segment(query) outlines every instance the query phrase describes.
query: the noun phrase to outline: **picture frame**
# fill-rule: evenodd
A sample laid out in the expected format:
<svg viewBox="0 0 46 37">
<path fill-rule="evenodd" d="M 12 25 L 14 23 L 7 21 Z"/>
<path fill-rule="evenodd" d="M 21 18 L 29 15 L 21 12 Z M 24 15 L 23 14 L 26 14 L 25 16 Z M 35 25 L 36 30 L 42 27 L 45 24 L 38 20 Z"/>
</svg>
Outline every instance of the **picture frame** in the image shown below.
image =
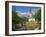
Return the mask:
<svg viewBox="0 0 46 37">
<path fill-rule="evenodd" d="M 16 36 L 17 35 L 18 36 L 19 35 L 45 34 L 45 3 L 37 3 L 37 2 L 20 2 L 20 1 L 5 1 L 5 34 L 6 36 Z M 32 11 L 35 12 L 40 9 L 42 11 L 40 12 L 41 14 L 38 14 L 38 16 L 37 17 L 39 17 L 39 15 L 41 15 L 40 19 L 42 19 L 40 20 L 40 24 L 38 24 L 38 27 L 40 25 L 41 28 L 40 29 L 36 29 L 36 30 L 34 29 L 36 25 L 37 26 L 34 22 L 32 28 L 29 28 L 30 26 L 28 27 L 29 24 L 27 25 L 28 24 L 24 25 L 25 26 L 25 29 L 24 28 L 23 25 L 22 25 L 22 28 L 20 29 L 19 28 L 16 28 L 17 26 L 15 25 L 16 26 L 15 29 L 15 30 L 13 25 L 14 24 L 14 21 L 12 21 L 16 19 L 17 20 L 16 18 L 15 19 L 12 18 L 15 16 L 16 14 L 15 15 L 12 13 L 12 11 L 15 11 L 18 12 L 19 14 L 22 14 L 22 13 L 19 13 L 20 11 L 23 12 L 23 14 L 27 16 L 28 14 L 24 14 L 24 11 L 25 11 L 25 13 L 27 12 L 28 13 L 29 10 L 32 12 Z M 30 19 L 28 19 L 28 23 L 30 22 L 32 24 L 30 21 Z M 24 21 L 23 22 L 21 21 L 22 24 L 25 24 L 23 23 Z M 35 14 L 35 13 L 32 13 L 32 14 Z M 36 22 L 35 20 L 32 20 Z M 31 31 L 30 29 L 32 29 Z M 19 22 L 20 22 L 20 19 Z M 39 22 L 39 19 L 38 22 Z M 36 8 L 36 7 L 38 7 Z M 20 8 L 22 8 L 20 9 Z M 33 10 L 33 9 L 35 9 Z M 19 10 L 17 11 L 17 10 Z M 25 23 L 27 22 L 27 21 Z M 18 26 L 19 27 L 19 25 Z M 30 14 L 30 13 L 29 13 Z M 14 16 L 13 16 L 14 15 Z M 17 16 L 16 16 L 17 17 Z M 24 18 L 23 18 L 24 19 Z M 37 19 L 37 18 L 36 18 Z M 25 19 L 26 20 L 26 19 Z M 16 21 L 15 21 L 16 22 Z M 18 23 L 18 22 L 17 22 Z M 16 24 L 16 23 L 15 23 Z M 35 25 L 34 24 L 35 24 Z M 27 26 L 27 27 L 26 26 Z M 33 28 L 34 27 L 34 28 Z M 23 29 L 22 28 L 23 28 Z M 33 29 L 32 28 L 33 28 Z M 29 30 L 28 29 L 29 29 Z"/>
</svg>

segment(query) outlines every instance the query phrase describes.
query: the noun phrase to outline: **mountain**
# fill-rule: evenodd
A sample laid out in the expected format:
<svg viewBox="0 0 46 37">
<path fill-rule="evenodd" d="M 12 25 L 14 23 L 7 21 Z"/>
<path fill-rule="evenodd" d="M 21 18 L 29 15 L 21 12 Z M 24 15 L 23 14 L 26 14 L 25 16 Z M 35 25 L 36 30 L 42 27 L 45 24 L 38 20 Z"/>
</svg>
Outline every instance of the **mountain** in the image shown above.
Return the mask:
<svg viewBox="0 0 46 37">
<path fill-rule="evenodd" d="M 31 18 L 35 15 L 40 8 L 34 9 L 36 8 L 32 9 L 31 11 L 26 12 L 16 11 L 17 15 L 22 18 L 24 17 Z"/>
</svg>

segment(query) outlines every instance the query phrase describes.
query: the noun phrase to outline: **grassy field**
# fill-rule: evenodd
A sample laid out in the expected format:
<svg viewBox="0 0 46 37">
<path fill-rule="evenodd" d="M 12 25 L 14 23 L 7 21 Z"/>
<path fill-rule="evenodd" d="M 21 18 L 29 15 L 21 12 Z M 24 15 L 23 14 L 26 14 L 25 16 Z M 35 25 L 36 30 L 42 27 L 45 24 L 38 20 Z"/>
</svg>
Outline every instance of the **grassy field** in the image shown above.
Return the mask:
<svg viewBox="0 0 46 37">
<path fill-rule="evenodd" d="M 23 24 L 18 24 L 13 26 L 14 29 L 12 30 L 16 31 L 17 29 L 17 31 L 24 30 L 37 30 L 41 29 L 41 24 L 39 23 L 37 23 L 34 21 L 30 22 L 26 22 L 26 23 L 22 25 Z"/>
<path fill-rule="evenodd" d="M 27 22 L 24 24 L 23 24 L 22 28 L 27 30 L 31 30 L 40 29 L 41 27 L 41 25 L 40 24 L 33 21 L 31 22 Z"/>
</svg>

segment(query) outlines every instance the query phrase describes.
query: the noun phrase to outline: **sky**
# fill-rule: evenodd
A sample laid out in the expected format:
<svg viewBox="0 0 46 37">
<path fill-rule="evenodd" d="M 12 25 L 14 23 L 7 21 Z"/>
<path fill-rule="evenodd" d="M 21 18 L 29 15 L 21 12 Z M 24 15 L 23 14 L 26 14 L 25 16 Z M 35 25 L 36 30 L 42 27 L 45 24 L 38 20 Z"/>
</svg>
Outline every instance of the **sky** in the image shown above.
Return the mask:
<svg viewBox="0 0 46 37">
<path fill-rule="evenodd" d="M 34 7 L 28 6 L 12 6 L 12 10 L 15 11 L 27 12 L 30 11 L 30 12 L 34 9 L 36 10 L 41 7 L 36 7 L 32 6 Z"/>
</svg>

